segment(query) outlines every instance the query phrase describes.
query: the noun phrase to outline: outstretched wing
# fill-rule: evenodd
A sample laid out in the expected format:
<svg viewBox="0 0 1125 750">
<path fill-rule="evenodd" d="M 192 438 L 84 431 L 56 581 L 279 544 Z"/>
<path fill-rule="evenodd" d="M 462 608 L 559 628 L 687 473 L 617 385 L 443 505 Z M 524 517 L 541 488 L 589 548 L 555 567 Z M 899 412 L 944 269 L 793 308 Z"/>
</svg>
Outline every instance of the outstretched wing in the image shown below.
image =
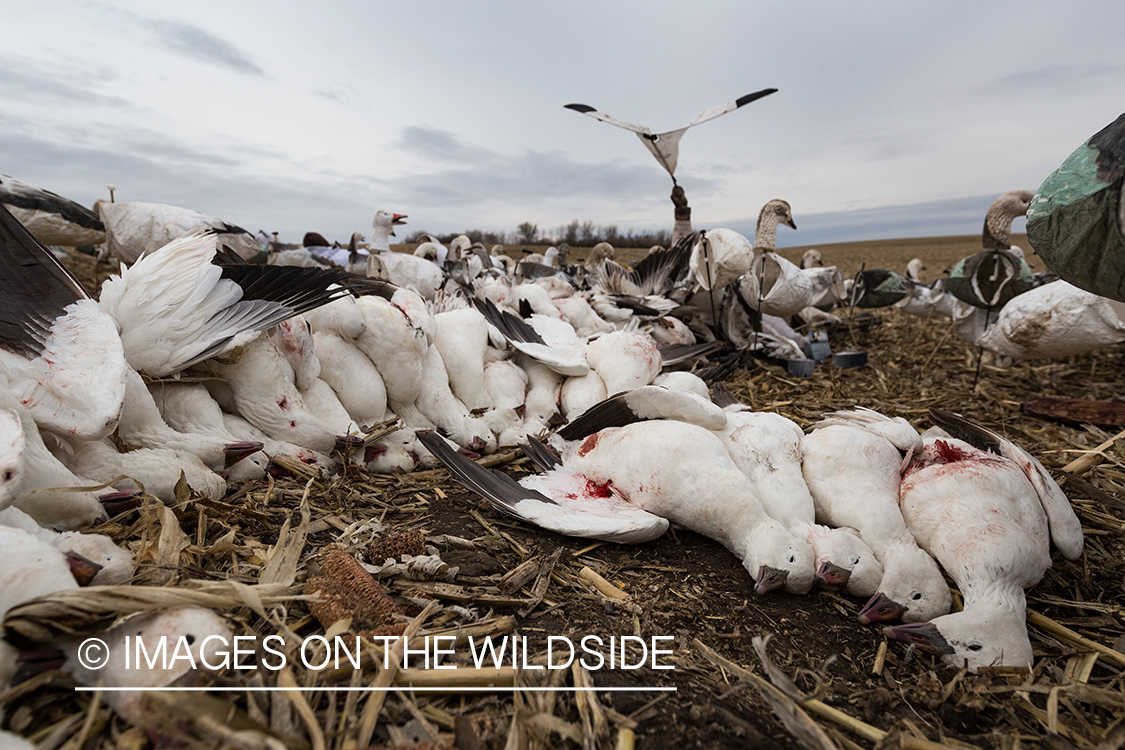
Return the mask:
<svg viewBox="0 0 1125 750">
<path fill-rule="evenodd" d="M 41 242 L 36 239 L 12 214 L 7 208 L 0 204 L 0 347 L 28 357 L 36 357 L 41 353 L 53 322 L 63 315 L 66 307 L 76 301 L 90 297 L 78 281 Z"/>
</svg>

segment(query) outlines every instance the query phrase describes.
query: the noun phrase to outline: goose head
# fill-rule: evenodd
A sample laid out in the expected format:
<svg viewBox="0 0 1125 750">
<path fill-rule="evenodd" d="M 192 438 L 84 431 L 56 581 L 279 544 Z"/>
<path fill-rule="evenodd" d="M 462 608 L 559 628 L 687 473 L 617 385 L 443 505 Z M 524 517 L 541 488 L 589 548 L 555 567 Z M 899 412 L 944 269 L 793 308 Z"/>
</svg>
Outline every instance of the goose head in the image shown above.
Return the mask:
<svg viewBox="0 0 1125 750">
<path fill-rule="evenodd" d="M 889 638 L 910 644 L 925 652 L 941 656 L 941 660 L 957 668 L 966 666 L 974 673 L 981 667 L 994 666 L 1029 667 L 1033 660 L 1033 651 L 1027 634 L 1025 614 L 1021 606 L 1018 611 L 1009 606 L 971 606 L 963 611 L 941 616 L 931 621 L 883 627 L 884 634 Z"/>
<path fill-rule="evenodd" d="M 23 472 L 23 456 L 25 448 L 25 438 L 21 418 L 12 410 L 1 410 L 0 415 L 0 507 L 7 507 L 15 497 L 21 483 Z"/>
<path fill-rule="evenodd" d="M 753 531 L 750 547 L 751 552 L 743 558 L 743 565 L 755 579 L 754 592 L 761 596 L 780 587 L 793 594 L 804 594 L 811 590 L 815 577 L 814 554 L 806 541 L 797 538 L 776 521 L 769 519 Z"/>
<path fill-rule="evenodd" d="M 859 623 L 864 624 L 901 618 L 904 622 L 918 622 L 930 620 L 948 612 L 951 604 L 951 593 L 938 565 L 928 553 L 913 545 L 905 545 L 884 555 L 884 575 L 879 585 L 879 590 L 866 604 L 858 615 Z"/>
<path fill-rule="evenodd" d="M 852 594 L 858 596 L 871 596 L 877 591 L 883 576 L 883 567 L 870 548 L 852 528 L 829 529 L 819 538 L 815 540 L 814 548 L 817 553 L 816 584 L 826 588 L 845 588 Z"/>
<path fill-rule="evenodd" d="M 1014 219 L 1026 215 L 1034 195 L 1031 191 L 1023 190 L 1013 190 L 1003 194 L 996 199 L 987 211 L 982 234 L 982 244 L 985 249 L 997 249 L 1008 250 L 1011 245 L 1011 227 Z"/>
</svg>

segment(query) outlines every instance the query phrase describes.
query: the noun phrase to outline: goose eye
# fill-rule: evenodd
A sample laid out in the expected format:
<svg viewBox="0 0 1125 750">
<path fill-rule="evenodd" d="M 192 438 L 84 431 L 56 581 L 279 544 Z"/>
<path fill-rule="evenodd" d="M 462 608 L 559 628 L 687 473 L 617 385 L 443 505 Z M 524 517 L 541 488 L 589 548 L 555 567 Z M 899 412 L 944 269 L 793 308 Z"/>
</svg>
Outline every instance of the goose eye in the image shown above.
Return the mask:
<svg viewBox="0 0 1125 750">
<path fill-rule="evenodd" d="M 973 651 L 978 651 L 982 649 L 984 647 L 980 644 L 975 643 L 968 646 L 968 650 Z"/>
<path fill-rule="evenodd" d="M 3 478 L 4 482 L 10 481 L 13 477 L 13 471 L 9 469 L 4 471 Z"/>
<path fill-rule="evenodd" d="M 911 597 L 912 600 L 916 601 L 921 599 L 923 595 L 919 592 L 915 592 Z"/>
</svg>

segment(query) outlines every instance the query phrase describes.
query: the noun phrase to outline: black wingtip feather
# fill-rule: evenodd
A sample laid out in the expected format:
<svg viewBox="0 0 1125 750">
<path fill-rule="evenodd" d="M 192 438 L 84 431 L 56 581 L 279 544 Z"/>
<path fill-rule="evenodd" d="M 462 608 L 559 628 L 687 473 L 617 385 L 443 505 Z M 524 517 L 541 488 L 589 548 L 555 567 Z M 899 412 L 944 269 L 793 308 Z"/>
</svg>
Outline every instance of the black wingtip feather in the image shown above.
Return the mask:
<svg viewBox="0 0 1125 750">
<path fill-rule="evenodd" d="M 561 459 L 553 448 L 530 436 L 527 444 L 521 444 L 518 446 L 531 461 L 542 471 L 548 471 L 562 464 Z"/>
<path fill-rule="evenodd" d="M 564 105 L 564 107 L 581 113 L 586 113 L 596 111 L 595 108 L 588 105 L 577 103 L 572 103 L 570 104 Z"/>
<path fill-rule="evenodd" d="M 934 422 L 954 437 L 964 441 L 980 449 L 999 454 L 1002 437 L 997 433 L 959 414 L 932 407 L 928 411 Z"/>
<path fill-rule="evenodd" d="M 769 95 L 778 91 L 778 88 L 769 88 L 748 94 L 736 99 L 736 105 L 739 107 Z"/>
</svg>

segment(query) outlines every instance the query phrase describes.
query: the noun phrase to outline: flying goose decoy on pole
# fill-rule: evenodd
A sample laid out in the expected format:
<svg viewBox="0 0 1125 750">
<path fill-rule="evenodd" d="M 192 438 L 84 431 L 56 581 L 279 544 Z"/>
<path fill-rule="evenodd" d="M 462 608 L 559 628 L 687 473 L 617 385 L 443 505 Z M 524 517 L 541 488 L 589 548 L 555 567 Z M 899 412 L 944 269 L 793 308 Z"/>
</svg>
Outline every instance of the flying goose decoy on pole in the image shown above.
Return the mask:
<svg viewBox="0 0 1125 750">
<path fill-rule="evenodd" d="M 747 104 L 776 92 L 777 88 L 767 88 L 715 106 L 703 112 L 684 127 L 662 133 L 652 133 L 649 128 L 620 120 L 597 110 L 587 104 L 573 103 L 563 106 L 602 121 L 634 132 L 672 178 L 674 187 L 671 198 L 675 207 L 675 227 L 670 244 L 674 245 L 684 236 L 692 234 L 690 208 L 682 187 L 676 181 L 674 174 L 677 165 L 679 142 L 685 132 L 692 127 L 735 110 Z"/>
<path fill-rule="evenodd" d="M 647 127 L 625 122 L 599 111 L 588 105 L 576 103 L 563 105 L 567 108 L 590 116 L 602 121 L 634 132 L 670 175 L 676 184 L 674 173 L 677 164 L 679 142 L 684 133 L 691 127 L 716 118 L 756 100 L 777 92 L 777 88 L 767 88 L 715 106 L 703 112 L 687 125 L 675 130 L 655 134 Z"/>
</svg>

